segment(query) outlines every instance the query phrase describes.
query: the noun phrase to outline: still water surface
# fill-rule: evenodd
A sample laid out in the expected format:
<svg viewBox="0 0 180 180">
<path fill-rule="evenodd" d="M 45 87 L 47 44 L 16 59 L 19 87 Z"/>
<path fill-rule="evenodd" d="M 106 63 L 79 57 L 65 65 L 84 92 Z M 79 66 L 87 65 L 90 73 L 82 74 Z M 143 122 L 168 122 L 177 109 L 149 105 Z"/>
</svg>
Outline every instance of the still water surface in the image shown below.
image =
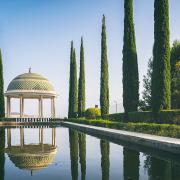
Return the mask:
<svg viewBox="0 0 180 180">
<path fill-rule="evenodd" d="M 63 127 L 58 127 L 54 128 L 0 128 L 0 180 L 54 180 L 58 179 L 67 180 L 86 180 L 109 180 L 137 180 L 139 179 L 144 180 L 148 179 L 153 180 L 180 180 L 180 160 L 173 156 L 161 156 L 161 152 L 153 152 L 153 156 L 146 152 L 142 152 L 120 145 L 85 134 L 79 132 L 74 130 Z"/>
</svg>

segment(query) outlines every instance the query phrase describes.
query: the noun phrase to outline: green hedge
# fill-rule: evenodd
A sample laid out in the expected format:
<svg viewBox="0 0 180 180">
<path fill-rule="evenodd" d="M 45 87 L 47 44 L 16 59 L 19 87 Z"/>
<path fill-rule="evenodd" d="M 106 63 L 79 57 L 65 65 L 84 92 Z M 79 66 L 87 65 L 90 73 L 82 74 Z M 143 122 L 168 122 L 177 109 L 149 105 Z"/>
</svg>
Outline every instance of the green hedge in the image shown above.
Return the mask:
<svg viewBox="0 0 180 180">
<path fill-rule="evenodd" d="M 105 119 L 111 120 L 114 121 L 121 121 L 121 122 L 125 121 L 125 114 L 123 113 L 115 113 L 117 114 L 113 114 L 105 115 Z M 101 119 L 101 117 L 98 118 Z"/>
<path fill-rule="evenodd" d="M 129 122 L 147 122 L 165 124 L 180 124 L 180 110 L 166 110 L 162 111 L 158 114 L 158 119 L 156 120 L 153 119 L 152 112 L 148 111 L 140 112 L 132 112 L 128 113 L 128 120 L 126 119 L 124 113 L 120 113 L 114 114 L 106 115 L 106 119 L 112 120 L 112 121 Z"/>
<path fill-rule="evenodd" d="M 178 138 L 180 138 L 180 126 L 178 125 L 163 124 L 149 123 L 131 123 L 133 122 L 126 123 L 113 121 L 105 120 L 96 120 L 78 119 L 68 119 L 67 121 L 73 122 L 76 123 L 91 125 L 96 126 L 105 127 L 122 130 L 138 132 L 155 135 L 171 137 Z"/>
</svg>

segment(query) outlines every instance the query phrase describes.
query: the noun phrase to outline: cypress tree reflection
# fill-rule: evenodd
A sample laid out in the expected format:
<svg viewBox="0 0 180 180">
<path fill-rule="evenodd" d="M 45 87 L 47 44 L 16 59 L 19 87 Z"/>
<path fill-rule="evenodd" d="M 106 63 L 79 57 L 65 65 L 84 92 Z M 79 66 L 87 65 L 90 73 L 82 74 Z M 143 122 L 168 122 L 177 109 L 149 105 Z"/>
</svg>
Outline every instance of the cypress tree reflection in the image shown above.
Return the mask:
<svg viewBox="0 0 180 180">
<path fill-rule="evenodd" d="M 139 168 L 140 164 L 139 159 L 139 152 L 134 150 L 129 149 L 124 147 L 123 152 L 124 160 L 123 164 L 124 170 L 124 180 L 138 180 L 139 178 Z"/>
<path fill-rule="evenodd" d="M 69 138 L 70 150 L 71 166 L 71 172 L 72 180 L 77 180 L 78 178 L 78 135 L 77 131 L 71 130 L 69 128 Z"/>
<path fill-rule="evenodd" d="M 101 156 L 101 162 L 102 176 L 102 180 L 109 180 L 109 171 L 110 165 L 109 152 L 110 154 L 109 150 L 110 152 L 109 147 L 109 142 L 105 140 L 100 140 Z"/>
<path fill-rule="evenodd" d="M 4 172 L 5 160 L 4 150 L 5 146 L 5 129 L 4 128 L 0 128 L 0 180 L 4 180 L 4 178 L 5 172 L 4 174 L 5 170 Z"/>
<path fill-rule="evenodd" d="M 153 179 L 160 180 L 179 180 L 180 175 L 179 171 L 180 165 L 176 164 L 171 161 L 167 161 L 160 159 L 155 158 L 150 156 L 147 156 L 145 162 L 144 161 L 145 166 L 145 170 L 146 168 L 148 173 L 149 179 L 150 180 L 155 180 Z"/>
<path fill-rule="evenodd" d="M 84 180 L 86 179 L 86 135 L 82 133 L 79 133 L 79 160 L 81 167 L 81 179 Z"/>
<path fill-rule="evenodd" d="M 180 164 L 179 164 L 172 162 L 171 166 L 172 168 L 172 180 L 178 180 L 180 177 Z"/>
</svg>

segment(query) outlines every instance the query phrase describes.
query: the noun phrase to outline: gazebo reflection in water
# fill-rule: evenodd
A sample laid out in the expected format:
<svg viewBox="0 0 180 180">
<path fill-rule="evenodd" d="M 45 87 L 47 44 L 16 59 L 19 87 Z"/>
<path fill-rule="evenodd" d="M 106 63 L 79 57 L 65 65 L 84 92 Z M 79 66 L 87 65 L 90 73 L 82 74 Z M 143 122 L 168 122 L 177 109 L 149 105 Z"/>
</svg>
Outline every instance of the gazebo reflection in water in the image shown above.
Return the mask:
<svg viewBox="0 0 180 180">
<path fill-rule="evenodd" d="M 56 152 L 57 154 L 56 137 L 56 129 L 52 127 L 52 135 L 51 140 L 52 138 L 52 143 L 50 144 L 45 144 L 44 141 L 44 130 L 43 128 L 39 128 L 39 143 L 35 144 L 25 144 L 24 128 L 20 128 L 20 144 L 18 145 L 12 145 L 11 141 L 13 136 L 10 128 L 8 128 L 7 131 L 7 147 L 5 150 L 9 158 L 13 163 L 14 165 L 20 169 L 29 170 L 32 176 L 34 170 L 35 171 L 41 170 L 47 167 L 51 164 L 52 164 L 55 158 Z"/>
</svg>

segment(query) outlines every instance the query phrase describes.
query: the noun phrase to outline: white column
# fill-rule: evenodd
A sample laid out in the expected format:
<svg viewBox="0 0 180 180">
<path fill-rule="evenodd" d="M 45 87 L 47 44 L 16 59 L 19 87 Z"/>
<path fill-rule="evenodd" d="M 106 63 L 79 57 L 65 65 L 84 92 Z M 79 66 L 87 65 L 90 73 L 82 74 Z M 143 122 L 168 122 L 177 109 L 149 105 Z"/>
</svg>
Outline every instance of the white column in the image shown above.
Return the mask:
<svg viewBox="0 0 180 180">
<path fill-rule="evenodd" d="M 22 117 L 24 117 L 24 98 L 22 98 Z"/>
<path fill-rule="evenodd" d="M 24 97 L 20 96 L 20 119 L 23 115 L 23 98 Z"/>
<path fill-rule="evenodd" d="M 21 149 L 23 149 L 24 145 L 24 129 L 22 128 L 20 128 L 20 141 Z"/>
<path fill-rule="evenodd" d="M 7 140 L 8 148 L 12 147 L 11 146 L 11 129 L 9 127 L 7 130 Z"/>
<path fill-rule="evenodd" d="M 41 117 L 43 117 L 43 97 L 41 97 Z"/>
<path fill-rule="evenodd" d="M 56 110 L 55 108 L 56 104 L 55 106 L 56 102 L 55 100 L 56 100 L 54 96 L 53 101 L 53 106 L 54 118 L 56 117 Z"/>
<path fill-rule="evenodd" d="M 10 97 L 7 97 L 7 103 L 6 108 L 7 112 L 5 113 L 7 113 L 7 117 L 10 117 L 11 113 L 11 101 Z"/>
<path fill-rule="evenodd" d="M 42 118 L 43 116 L 43 100 L 42 95 L 39 99 L 39 117 Z"/>
<path fill-rule="evenodd" d="M 56 129 L 54 128 L 52 128 L 52 146 L 56 146 Z"/>
<path fill-rule="evenodd" d="M 54 118 L 55 118 L 55 97 L 52 97 L 51 100 L 51 117 Z"/>
<path fill-rule="evenodd" d="M 44 145 L 43 142 L 44 144 L 43 135 L 43 128 L 41 128 L 41 143 L 42 153 L 44 150 Z"/>
<path fill-rule="evenodd" d="M 9 117 L 11 117 L 11 98 L 9 96 Z"/>
<path fill-rule="evenodd" d="M 41 144 L 41 131 L 39 127 L 39 144 Z"/>
<path fill-rule="evenodd" d="M 51 96 L 51 117 L 52 119 L 54 115 L 53 114 L 53 98 Z"/>
<path fill-rule="evenodd" d="M 7 100 L 6 103 L 6 117 L 9 117 L 9 97 L 7 97 L 6 100 Z"/>
<path fill-rule="evenodd" d="M 6 98 L 7 102 L 6 100 L 7 103 L 6 104 L 6 117 L 9 117 L 9 97 Z"/>
<path fill-rule="evenodd" d="M 38 113 L 39 119 L 41 117 L 41 113 L 40 108 L 41 110 L 41 106 L 40 97 L 38 100 Z"/>
</svg>

